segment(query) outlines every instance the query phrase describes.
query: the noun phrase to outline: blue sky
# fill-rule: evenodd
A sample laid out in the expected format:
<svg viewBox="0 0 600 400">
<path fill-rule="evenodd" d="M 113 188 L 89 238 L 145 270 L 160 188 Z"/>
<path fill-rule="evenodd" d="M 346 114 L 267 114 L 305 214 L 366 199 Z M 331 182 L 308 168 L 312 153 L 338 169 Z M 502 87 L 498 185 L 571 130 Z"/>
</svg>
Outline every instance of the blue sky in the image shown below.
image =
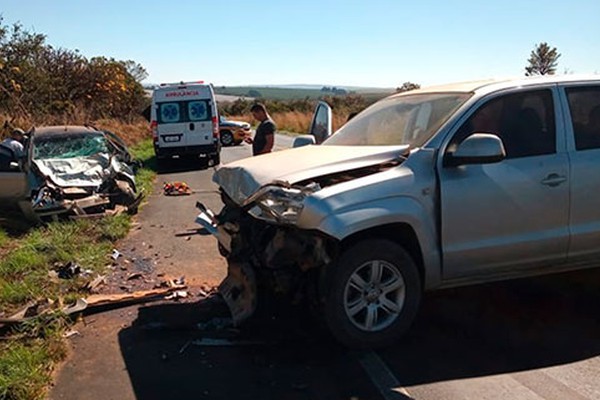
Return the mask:
<svg viewBox="0 0 600 400">
<path fill-rule="evenodd" d="M 25 28 L 47 35 L 47 42 L 53 46 L 79 50 L 86 57 L 101 55 L 140 62 L 149 72 L 148 83 L 201 80 L 219 85 L 284 84 L 316 84 L 391 87 L 410 81 L 425 85 L 493 77 L 522 76 L 530 52 L 536 44 L 544 41 L 560 50 L 558 73 L 600 73 L 600 0 L 529 1 L 525 0 L 433 1 L 372 0 L 368 1 L 276 1 L 266 0 L 128 1 L 2 0 L 0 11 L 6 24 L 20 22 Z"/>
</svg>

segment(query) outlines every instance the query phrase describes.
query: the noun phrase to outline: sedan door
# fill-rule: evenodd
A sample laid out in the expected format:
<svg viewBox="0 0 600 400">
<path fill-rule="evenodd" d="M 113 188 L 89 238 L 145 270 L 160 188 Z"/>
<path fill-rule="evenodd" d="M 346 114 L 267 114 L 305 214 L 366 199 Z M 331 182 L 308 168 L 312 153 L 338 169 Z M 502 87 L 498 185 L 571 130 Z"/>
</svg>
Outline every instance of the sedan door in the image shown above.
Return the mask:
<svg viewBox="0 0 600 400">
<path fill-rule="evenodd" d="M 26 199 L 27 194 L 27 183 L 26 174 L 19 169 L 17 162 L 12 150 L 4 146 L 0 145 L 0 203 L 4 205 L 14 205 L 20 200 Z"/>
<path fill-rule="evenodd" d="M 566 258 L 569 236 L 569 160 L 564 148 L 564 137 L 558 109 L 556 105 L 555 86 L 543 90 L 525 91 L 497 96 L 479 106 L 471 116 L 455 133 L 446 151 L 448 158 L 460 142 L 473 133 L 493 133 L 502 139 L 506 152 L 506 159 L 496 163 L 440 167 L 441 207 L 441 238 L 443 250 L 443 278 L 469 280 L 488 275 L 506 276 L 517 275 L 527 268 L 542 268 L 546 263 L 561 264 Z"/>
</svg>

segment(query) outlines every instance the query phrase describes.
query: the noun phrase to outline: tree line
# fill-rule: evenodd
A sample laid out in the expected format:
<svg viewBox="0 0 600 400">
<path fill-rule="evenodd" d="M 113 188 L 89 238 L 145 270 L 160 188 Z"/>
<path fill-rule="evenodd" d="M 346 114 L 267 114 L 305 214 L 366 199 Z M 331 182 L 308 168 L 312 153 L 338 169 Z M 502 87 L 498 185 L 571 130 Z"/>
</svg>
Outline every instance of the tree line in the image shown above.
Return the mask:
<svg viewBox="0 0 600 400">
<path fill-rule="evenodd" d="M 130 60 L 123 61 L 105 57 L 84 57 L 79 51 L 53 47 L 47 43 L 45 35 L 26 30 L 18 22 L 8 27 L 0 16 L 0 112 L 10 116 L 30 119 L 40 119 L 48 116 L 69 118 L 75 115 L 93 120 L 101 118 L 130 119 L 139 114 L 147 102 L 144 90 L 140 82 L 147 77 L 146 70 L 139 64 Z"/>
</svg>

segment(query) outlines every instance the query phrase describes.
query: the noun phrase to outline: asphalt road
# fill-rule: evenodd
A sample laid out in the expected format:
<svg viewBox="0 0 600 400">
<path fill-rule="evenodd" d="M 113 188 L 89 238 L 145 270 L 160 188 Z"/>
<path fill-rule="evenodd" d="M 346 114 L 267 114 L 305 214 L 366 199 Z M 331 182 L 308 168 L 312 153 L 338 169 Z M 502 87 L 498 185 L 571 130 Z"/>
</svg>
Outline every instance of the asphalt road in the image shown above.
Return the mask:
<svg viewBox="0 0 600 400">
<path fill-rule="evenodd" d="M 225 264 L 216 251 L 214 238 L 194 233 L 194 203 L 198 200 L 218 210 L 220 206 L 211 178 L 212 170 L 174 164 L 169 172 L 159 176 L 155 192 L 138 217 L 140 227 L 119 245 L 126 257 L 144 260 L 151 280 L 163 274 L 186 277 L 192 297 L 185 302 L 164 302 L 124 308 L 88 316 L 77 327 L 80 334 L 71 339 L 73 351 L 57 375 L 56 384 L 49 396 L 53 399 L 349 399 L 600 399 L 600 269 L 441 291 L 427 295 L 411 332 L 394 346 L 375 352 L 355 352 L 344 349 L 332 339 L 319 321 L 304 310 L 273 303 L 270 311 L 257 317 L 238 331 L 212 330 L 202 324 L 213 317 L 227 315 L 221 304 L 204 300 L 198 294 L 219 282 L 225 274 Z M 166 198 L 159 193 L 162 181 L 184 180 L 197 192 L 191 196 Z M 250 155 L 249 145 L 223 149 L 222 161 L 227 162 Z M 276 143 L 280 148 L 289 146 L 290 138 L 278 137 Z"/>
</svg>

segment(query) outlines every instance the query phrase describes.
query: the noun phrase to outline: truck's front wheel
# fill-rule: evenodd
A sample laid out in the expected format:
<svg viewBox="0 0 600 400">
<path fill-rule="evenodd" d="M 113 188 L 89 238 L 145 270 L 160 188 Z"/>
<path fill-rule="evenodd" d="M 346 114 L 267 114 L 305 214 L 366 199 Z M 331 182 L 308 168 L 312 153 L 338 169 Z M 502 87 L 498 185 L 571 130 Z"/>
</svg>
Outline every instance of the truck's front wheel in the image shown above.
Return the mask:
<svg viewBox="0 0 600 400">
<path fill-rule="evenodd" d="M 422 292 L 419 274 L 416 266 L 408 252 L 396 243 L 386 240 L 373 239 L 363 241 L 345 251 L 339 259 L 329 277 L 329 289 L 326 297 L 325 312 L 327 323 L 334 336 L 345 345 L 356 348 L 367 348 L 380 347 L 390 344 L 409 328 L 417 312 Z"/>
</svg>

